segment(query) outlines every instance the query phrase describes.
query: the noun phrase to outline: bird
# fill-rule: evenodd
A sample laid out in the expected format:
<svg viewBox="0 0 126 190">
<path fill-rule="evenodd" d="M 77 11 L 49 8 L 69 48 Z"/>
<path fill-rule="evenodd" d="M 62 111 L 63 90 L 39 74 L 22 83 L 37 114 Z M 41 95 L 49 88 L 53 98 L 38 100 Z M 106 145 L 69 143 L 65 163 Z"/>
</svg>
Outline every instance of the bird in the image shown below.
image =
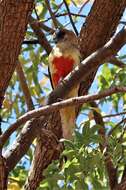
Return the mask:
<svg viewBox="0 0 126 190">
<path fill-rule="evenodd" d="M 73 31 L 66 29 L 62 28 L 64 29 L 59 29 L 55 32 L 54 37 L 55 45 L 49 55 L 49 60 L 48 58 L 49 64 L 49 72 L 52 88 L 55 89 L 60 82 L 78 65 L 80 64 L 80 58 L 81 58 L 79 49 L 78 48 L 78 41 L 77 37 Z M 64 138 L 68 140 L 71 140 L 73 137 L 73 133 L 76 126 L 76 120 L 75 105 L 60 109 L 60 114 L 62 127 L 63 137 Z M 78 93 L 79 85 L 78 85 L 72 89 L 65 97 L 65 99 L 74 97 L 78 96 Z"/>
</svg>

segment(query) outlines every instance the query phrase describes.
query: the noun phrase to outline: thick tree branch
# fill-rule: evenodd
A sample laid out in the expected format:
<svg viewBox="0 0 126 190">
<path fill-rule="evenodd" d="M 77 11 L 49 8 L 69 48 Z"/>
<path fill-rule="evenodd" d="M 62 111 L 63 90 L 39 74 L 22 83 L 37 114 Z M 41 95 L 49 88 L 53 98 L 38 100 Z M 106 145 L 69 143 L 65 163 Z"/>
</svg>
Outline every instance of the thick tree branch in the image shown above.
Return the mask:
<svg viewBox="0 0 126 190">
<path fill-rule="evenodd" d="M 90 12 L 86 19 L 86 20 L 81 30 L 79 38 L 80 40 L 80 49 L 82 57 L 83 58 L 85 58 L 97 49 L 103 46 L 111 37 L 115 32 L 115 31 L 123 13 L 126 6 L 126 0 L 115 1 L 111 0 L 105 0 L 107 1 L 101 0 L 95 0 Z M 82 82 L 81 83 L 79 93 L 79 95 L 87 93 L 93 81 L 98 68 L 97 66 L 92 72 L 90 76 L 89 76 Z"/>
<path fill-rule="evenodd" d="M 113 94 L 122 92 L 126 92 L 126 87 L 118 87 L 118 86 L 106 90 L 103 92 L 99 92 L 101 93 L 91 95 L 76 97 L 61 101 L 62 102 L 59 102 L 39 108 L 35 110 L 27 112 L 27 113 L 22 116 L 13 124 L 9 127 L 1 137 L 0 140 L 3 144 L 7 141 L 9 137 L 19 126 L 23 124 L 29 120 L 33 118 L 39 117 L 43 115 L 47 115 L 54 111 L 58 111 L 58 110 L 68 106 L 81 104 L 104 98 Z"/>
<path fill-rule="evenodd" d="M 61 151 L 60 150 L 60 146 L 58 151 L 58 147 L 57 149 L 59 143 L 57 138 L 51 131 L 41 130 L 41 132 L 38 138 L 37 139 L 37 145 L 35 150 L 34 157 L 32 161 L 31 167 L 30 169 L 28 178 L 24 186 L 24 189 L 27 190 L 37 190 L 35 189 L 39 186 L 40 180 L 41 182 L 43 178 L 44 180 L 44 176 L 43 176 L 41 171 L 42 171 L 50 164 L 52 160 L 57 159 L 58 159 Z M 47 160 L 49 161 L 44 163 L 46 164 L 45 165 L 41 164 L 44 159 Z M 51 154 L 49 155 L 50 159 L 48 159 L 48 150 Z M 43 147 L 43 145 L 44 144 L 47 146 Z M 48 138 L 48 142 L 47 140 Z"/>
<path fill-rule="evenodd" d="M 24 155 L 28 150 L 30 146 L 35 138 L 40 132 L 41 127 L 46 123 L 44 119 L 43 121 L 43 118 L 37 118 L 35 119 L 30 121 L 26 123 L 22 130 L 15 140 L 6 151 L 5 153 L 4 151 L 4 156 L 6 159 L 6 161 L 8 173 L 12 170 Z"/>
</svg>

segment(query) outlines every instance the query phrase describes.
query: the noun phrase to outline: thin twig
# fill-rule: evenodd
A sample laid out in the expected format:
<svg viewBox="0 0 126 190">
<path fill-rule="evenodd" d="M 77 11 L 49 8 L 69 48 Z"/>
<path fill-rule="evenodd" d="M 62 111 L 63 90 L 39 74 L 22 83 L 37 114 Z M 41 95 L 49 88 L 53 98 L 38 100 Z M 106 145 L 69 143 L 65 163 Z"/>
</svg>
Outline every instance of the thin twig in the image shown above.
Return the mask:
<svg viewBox="0 0 126 190">
<path fill-rule="evenodd" d="M 115 57 L 113 57 L 108 60 L 108 61 L 113 64 L 121 68 L 122 68 L 126 67 L 126 64 L 125 64 L 119 59 Z"/>
<path fill-rule="evenodd" d="M 34 45 L 39 44 L 39 41 L 37 40 L 25 40 L 21 43 L 23 44 L 30 45 Z"/>
<path fill-rule="evenodd" d="M 34 7 L 35 15 L 36 13 L 37 20 L 40 20 L 39 16 L 37 12 L 36 7 Z"/>
<path fill-rule="evenodd" d="M 126 25 L 126 21 L 120 21 L 120 24 Z"/>
<path fill-rule="evenodd" d="M 63 3 L 62 1 L 60 5 L 59 3 L 57 10 L 53 13 L 56 15 L 56 14 L 61 8 L 63 4 Z"/>
<path fill-rule="evenodd" d="M 71 14 L 72 16 L 86 18 L 87 16 L 86 15 L 74 13 L 71 12 Z M 68 12 L 64 13 L 59 13 L 54 16 L 56 17 L 69 16 L 68 13 Z M 49 21 L 51 18 L 50 16 L 49 18 L 48 18 L 43 21 L 44 23 Z"/>
<path fill-rule="evenodd" d="M 45 0 L 45 1 L 47 8 L 49 11 L 51 17 L 54 25 L 57 30 L 58 27 L 58 22 L 55 16 L 55 15 L 52 10 L 50 5 L 49 0 Z"/>
<path fill-rule="evenodd" d="M 122 112 L 114 114 L 104 115 L 103 118 L 107 118 L 119 116 L 124 115 L 126 114 L 126 111 Z"/>
<path fill-rule="evenodd" d="M 126 122 L 126 118 L 123 119 L 119 122 L 116 124 L 116 126 L 109 131 L 108 136 L 111 136 L 114 131 L 119 127 L 120 127 L 121 124 L 125 122 Z"/>
<path fill-rule="evenodd" d="M 74 13 L 71 12 L 71 14 L 72 16 L 85 18 L 88 17 L 86 15 Z M 56 17 L 68 16 L 68 11 L 67 13 L 57 14 Z"/>
<path fill-rule="evenodd" d="M 86 0 L 88 1 L 85 1 L 83 5 L 81 7 L 78 13 L 79 15 L 81 13 L 83 9 L 90 0 Z"/>
<path fill-rule="evenodd" d="M 64 3 L 68 13 L 71 24 L 77 36 L 78 36 L 78 32 L 73 20 L 71 14 L 69 7 L 66 1 L 67 0 L 63 0 Z"/>
</svg>

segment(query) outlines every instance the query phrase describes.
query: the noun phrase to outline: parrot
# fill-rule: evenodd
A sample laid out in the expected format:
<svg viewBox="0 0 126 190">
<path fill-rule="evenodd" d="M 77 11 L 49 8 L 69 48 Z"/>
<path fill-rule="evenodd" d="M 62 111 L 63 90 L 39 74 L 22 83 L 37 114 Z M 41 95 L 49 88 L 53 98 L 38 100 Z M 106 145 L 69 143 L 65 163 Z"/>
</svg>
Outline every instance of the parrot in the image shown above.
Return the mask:
<svg viewBox="0 0 126 190">
<path fill-rule="evenodd" d="M 52 88 L 55 89 L 60 82 L 78 65 L 80 64 L 80 53 L 78 47 L 78 42 L 77 37 L 74 33 L 73 31 L 66 29 L 59 29 L 55 32 L 54 37 L 55 45 L 50 54 L 49 55 L 48 61 L 49 63 L 49 72 Z M 75 105 L 60 109 L 60 114 L 62 127 L 63 137 L 64 138 L 68 140 L 70 140 L 73 138 L 73 134 L 76 124 L 76 120 Z M 78 93 L 79 85 L 78 85 L 72 89 L 65 98 L 65 99 L 74 97 L 78 96 Z"/>
</svg>

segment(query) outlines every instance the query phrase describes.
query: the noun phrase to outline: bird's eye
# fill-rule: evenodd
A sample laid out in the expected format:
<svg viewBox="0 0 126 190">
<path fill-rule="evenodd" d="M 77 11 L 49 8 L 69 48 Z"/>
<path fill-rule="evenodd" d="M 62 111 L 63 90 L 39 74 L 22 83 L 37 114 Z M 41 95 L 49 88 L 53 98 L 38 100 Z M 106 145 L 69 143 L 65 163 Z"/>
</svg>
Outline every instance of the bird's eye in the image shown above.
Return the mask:
<svg viewBox="0 0 126 190">
<path fill-rule="evenodd" d="M 59 40 L 64 38 L 65 34 L 65 32 L 63 31 L 58 31 L 56 34 L 56 38 Z"/>
</svg>

